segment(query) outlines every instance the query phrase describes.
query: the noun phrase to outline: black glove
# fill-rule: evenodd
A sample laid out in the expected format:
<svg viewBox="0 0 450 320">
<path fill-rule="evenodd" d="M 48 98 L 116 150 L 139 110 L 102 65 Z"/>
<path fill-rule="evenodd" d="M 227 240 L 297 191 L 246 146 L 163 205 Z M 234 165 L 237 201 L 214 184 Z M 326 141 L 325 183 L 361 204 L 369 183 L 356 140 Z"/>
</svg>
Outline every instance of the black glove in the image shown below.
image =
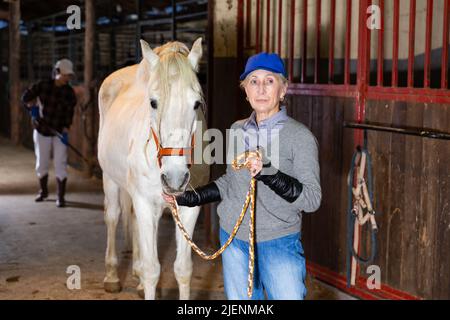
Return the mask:
<svg viewBox="0 0 450 320">
<path fill-rule="evenodd" d="M 266 185 L 278 195 L 290 203 L 293 203 L 300 195 L 302 191 L 303 187 L 301 183 L 297 179 L 277 170 L 275 174 L 265 175 L 260 174 L 264 169 L 254 177 L 257 181 L 262 181 Z"/>
<path fill-rule="evenodd" d="M 178 205 L 183 206 L 192 207 L 199 206 L 204 204 L 221 200 L 220 192 L 217 186 L 214 182 L 212 182 L 204 186 L 197 188 L 196 191 L 187 191 L 180 195 L 176 197 Z"/>
</svg>

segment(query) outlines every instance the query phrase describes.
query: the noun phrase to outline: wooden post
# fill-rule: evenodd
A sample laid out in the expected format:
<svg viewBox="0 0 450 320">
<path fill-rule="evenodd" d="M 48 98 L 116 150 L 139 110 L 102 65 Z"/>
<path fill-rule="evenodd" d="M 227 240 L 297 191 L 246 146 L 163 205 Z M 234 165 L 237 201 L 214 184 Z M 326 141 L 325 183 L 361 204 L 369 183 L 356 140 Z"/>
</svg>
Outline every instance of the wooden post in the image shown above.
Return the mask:
<svg viewBox="0 0 450 320">
<path fill-rule="evenodd" d="M 87 159 L 92 159 L 94 155 L 94 141 L 90 140 L 95 138 L 94 128 L 95 110 L 96 103 L 94 102 L 95 97 L 93 89 L 94 52 L 95 30 L 95 8 L 93 0 L 86 0 L 85 5 L 85 36 L 84 59 L 84 85 L 86 98 L 85 103 L 87 104 L 86 115 L 86 130 L 88 137 L 85 136 L 83 140 L 83 152 Z M 87 164 L 83 164 L 84 172 L 87 176 L 92 176 L 92 166 Z"/>
<path fill-rule="evenodd" d="M 206 127 L 208 128 L 212 126 L 213 119 L 212 116 L 213 101 L 214 73 L 214 5 L 214 1 L 208 1 L 208 26 L 206 38 L 207 42 L 208 53 L 207 76 L 207 105 L 205 117 L 206 121 Z M 218 235 L 213 232 L 213 227 L 211 221 L 211 214 L 215 214 L 215 212 L 212 212 L 210 204 L 203 206 L 205 213 L 205 218 L 204 222 L 205 232 L 205 246 L 209 246 L 213 237 L 217 239 Z M 210 180 L 211 178 L 211 169 L 210 171 Z"/>
<path fill-rule="evenodd" d="M 20 6 L 20 0 L 10 1 L 9 8 L 9 71 L 10 93 L 10 106 L 11 114 L 10 112 L 11 130 L 11 140 L 17 145 L 21 143 L 21 129 L 20 131 L 22 116 L 22 112 L 20 102 L 21 89 L 20 84 L 20 21 L 21 17 Z"/>
</svg>

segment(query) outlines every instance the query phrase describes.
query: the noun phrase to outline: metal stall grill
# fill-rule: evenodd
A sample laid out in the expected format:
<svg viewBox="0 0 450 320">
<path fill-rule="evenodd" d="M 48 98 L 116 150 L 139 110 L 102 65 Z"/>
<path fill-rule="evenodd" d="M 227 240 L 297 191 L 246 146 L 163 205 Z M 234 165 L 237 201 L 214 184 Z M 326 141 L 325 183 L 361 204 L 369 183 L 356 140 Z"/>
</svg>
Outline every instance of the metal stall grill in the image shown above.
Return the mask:
<svg viewBox="0 0 450 320">
<path fill-rule="evenodd" d="M 450 96 L 448 80 L 449 68 L 448 62 L 449 36 L 449 0 L 444 0 L 444 9 L 441 13 L 436 11 L 436 1 L 426 0 L 426 24 L 424 48 L 418 48 L 416 40 L 420 30 L 416 30 L 417 15 L 416 0 L 405 1 L 395 0 L 347 0 L 343 1 L 329 0 L 238 0 L 238 55 L 241 59 L 254 53 L 263 51 L 280 53 L 286 62 L 291 82 L 290 93 L 297 94 L 355 97 L 405 101 L 450 103 Z M 403 16 L 409 5 L 408 56 L 406 61 L 399 61 L 399 49 L 400 43 L 399 32 L 400 10 Z M 436 39 L 441 39 L 441 51 L 431 49 Z M 442 28 L 432 27 L 436 19 L 443 19 Z M 337 38 L 337 14 L 339 14 L 341 37 Z M 342 49 L 342 57 L 336 58 L 335 53 L 337 48 Z M 388 45 L 393 47 L 388 59 L 385 55 Z M 391 26 L 386 25 L 386 16 L 389 12 Z M 424 52 L 420 56 L 414 52 Z M 372 30 L 366 25 L 373 25 Z M 387 2 L 390 6 L 388 11 Z"/>
</svg>

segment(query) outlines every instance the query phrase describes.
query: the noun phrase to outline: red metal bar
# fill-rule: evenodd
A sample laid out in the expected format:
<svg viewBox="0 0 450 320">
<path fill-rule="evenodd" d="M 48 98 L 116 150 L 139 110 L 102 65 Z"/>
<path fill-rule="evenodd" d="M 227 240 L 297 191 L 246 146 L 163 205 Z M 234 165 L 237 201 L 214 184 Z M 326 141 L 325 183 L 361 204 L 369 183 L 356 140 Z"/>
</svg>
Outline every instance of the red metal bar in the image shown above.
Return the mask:
<svg viewBox="0 0 450 320">
<path fill-rule="evenodd" d="M 385 8 L 384 0 L 380 0 L 379 5 L 381 13 L 380 30 L 378 30 L 378 44 L 377 65 L 377 85 L 379 86 L 383 86 L 384 78 L 384 6 Z"/>
<path fill-rule="evenodd" d="M 433 0 L 427 0 L 427 5 L 426 28 L 425 51 L 424 74 L 424 87 L 429 89 L 430 85 L 430 76 L 431 54 L 431 50 L 432 32 L 433 10 Z"/>
<path fill-rule="evenodd" d="M 357 87 L 354 85 L 342 85 L 326 84 L 328 85 L 320 84 L 304 84 L 296 83 L 294 84 L 290 84 L 288 90 L 288 94 L 296 95 L 313 96 L 324 96 L 339 97 L 356 98 L 357 94 Z"/>
<path fill-rule="evenodd" d="M 367 98 L 373 100 L 386 100 L 405 101 L 409 101 L 423 103 L 450 104 L 450 97 L 449 90 L 434 89 L 428 88 L 392 88 L 370 87 L 367 94 Z"/>
<path fill-rule="evenodd" d="M 367 9 L 373 0 L 360 0 L 359 17 L 359 26 L 364 26 L 359 28 L 358 58 L 358 77 L 357 83 L 358 91 L 358 97 L 356 107 L 356 121 L 361 123 L 364 119 L 365 107 L 365 96 L 367 89 L 369 81 L 368 77 L 369 75 L 370 49 L 370 30 L 366 27 L 367 15 Z"/>
<path fill-rule="evenodd" d="M 266 51 L 269 52 L 270 52 L 270 20 L 271 16 L 270 7 L 270 0 L 266 0 L 267 7 L 266 18 L 266 27 L 267 25 L 266 32 Z"/>
<path fill-rule="evenodd" d="M 330 24 L 330 29 L 329 50 L 329 72 L 328 81 L 329 83 L 333 83 L 334 77 L 334 53 L 335 37 L 335 33 L 336 11 L 336 0 L 331 0 L 331 8 L 330 17 L 331 15 Z"/>
<path fill-rule="evenodd" d="M 369 290 L 366 285 L 367 279 L 360 277 L 357 280 L 357 288 L 347 288 L 345 277 L 338 273 L 309 261 L 307 264 L 307 271 L 318 279 L 331 285 L 353 296 L 364 299 L 379 299 L 402 300 L 420 300 L 420 298 L 398 290 L 383 284 L 381 284 L 381 289 L 375 290 Z"/>
<path fill-rule="evenodd" d="M 366 25 L 367 19 L 367 10 L 372 1 L 366 0 L 359 0 L 359 19 L 358 24 L 359 28 L 358 37 L 358 57 L 357 80 L 357 93 L 355 107 L 355 120 L 358 124 L 364 122 L 365 118 L 365 110 L 367 90 L 369 82 L 368 75 L 370 56 L 370 32 Z M 363 134 L 362 130 L 354 130 L 354 148 L 363 145 Z M 352 256 L 351 261 L 351 268 L 356 267 L 356 275 L 359 275 L 359 265 L 356 259 Z M 354 232 L 359 234 L 359 239 L 361 239 L 361 230 L 358 224 L 356 224 Z M 359 255 L 361 248 L 360 241 L 352 245 L 356 245 L 355 250 Z"/>
<path fill-rule="evenodd" d="M 251 9 L 252 5 L 251 4 L 251 0 L 247 0 L 245 5 L 246 13 L 246 42 L 245 40 L 246 46 L 247 48 L 251 46 L 251 20 L 252 22 L 251 15 Z"/>
<path fill-rule="evenodd" d="M 449 90 L 418 88 L 402 88 L 380 87 L 368 87 L 366 98 L 370 100 L 387 100 L 426 103 L 449 104 L 450 102 L 450 95 Z M 295 83 L 289 85 L 288 93 L 293 95 L 341 97 L 356 98 L 358 95 L 357 86 L 353 85 L 314 84 L 305 84 Z"/>
<path fill-rule="evenodd" d="M 410 0 L 410 6 L 409 29 L 409 46 L 408 69 L 408 87 L 414 87 L 414 71 L 415 49 L 415 31 L 416 9 L 416 0 Z"/>
<path fill-rule="evenodd" d="M 361 123 L 365 121 L 365 111 L 367 90 L 369 82 L 368 76 L 370 57 L 370 32 L 366 25 L 367 19 L 367 9 L 371 3 L 371 0 L 360 0 L 359 17 L 358 63 L 357 84 L 357 94 L 355 106 L 355 118 L 356 122 Z M 356 130 L 354 133 L 354 148 L 363 145 L 363 134 L 362 130 Z M 359 275 L 359 264 L 353 256 L 351 260 L 352 266 L 350 267 L 356 266 L 356 275 Z M 358 239 L 361 239 L 361 231 L 360 226 L 356 224 L 354 232 L 359 234 Z M 359 255 L 361 249 L 360 240 L 356 244 L 355 250 Z"/>
<path fill-rule="evenodd" d="M 256 51 L 257 53 L 261 51 L 261 45 L 260 40 L 261 35 L 260 24 L 261 4 L 261 0 L 256 0 L 256 41 L 255 45 Z"/>
<path fill-rule="evenodd" d="M 294 49 L 295 45 L 294 43 L 295 37 L 294 39 L 295 29 L 295 0 L 291 0 L 291 6 L 290 29 L 289 50 L 289 81 L 292 82 L 293 80 L 293 75 L 294 55 Z"/>
<path fill-rule="evenodd" d="M 397 87 L 398 85 L 398 67 L 399 45 L 399 11 L 400 7 L 399 0 L 394 0 L 394 6 L 393 29 L 393 51 L 392 74 L 392 87 Z"/>
<path fill-rule="evenodd" d="M 319 73 L 320 55 L 320 51 L 321 45 L 320 47 L 321 37 L 321 15 L 322 1 L 320 0 L 316 0 L 316 45 L 315 62 L 314 81 L 317 85 L 319 77 Z"/>
<path fill-rule="evenodd" d="M 448 87 L 448 73 L 447 69 L 448 63 L 448 47 L 449 41 L 448 43 L 449 35 L 449 26 L 450 0 L 445 0 L 444 9 L 444 13 L 443 36 L 443 42 L 442 55 L 441 78 L 441 88 L 443 89 L 447 89 Z"/>
<path fill-rule="evenodd" d="M 344 83 L 347 85 L 351 84 L 350 83 L 350 60 L 351 38 L 351 29 L 352 17 L 351 12 L 352 4 L 352 0 L 347 0 L 346 15 L 346 29 L 345 50 L 345 60 Z"/>
<path fill-rule="evenodd" d="M 305 83 L 306 79 L 307 69 L 307 31 L 308 11 L 308 0 L 304 0 L 303 3 L 303 10 L 304 16 L 302 28 L 303 40 L 303 45 L 302 50 L 303 48 L 302 61 L 301 83 Z"/>
<path fill-rule="evenodd" d="M 308 261 L 307 266 L 307 272 L 312 275 L 316 278 L 338 289 L 358 298 L 366 300 L 378 300 L 377 296 L 376 296 L 369 292 L 365 292 L 365 291 L 355 287 L 347 288 L 346 281 L 340 276 L 336 276 L 337 274 L 331 271 L 326 272 L 317 267 L 319 266 Z"/>
<path fill-rule="evenodd" d="M 282 9 L 283 5 L 282 0 L 278 0 L 278 39 L 277 51 L 280 56 L 281 56 L 281 49 L 282 31 Z"/>
</svg>

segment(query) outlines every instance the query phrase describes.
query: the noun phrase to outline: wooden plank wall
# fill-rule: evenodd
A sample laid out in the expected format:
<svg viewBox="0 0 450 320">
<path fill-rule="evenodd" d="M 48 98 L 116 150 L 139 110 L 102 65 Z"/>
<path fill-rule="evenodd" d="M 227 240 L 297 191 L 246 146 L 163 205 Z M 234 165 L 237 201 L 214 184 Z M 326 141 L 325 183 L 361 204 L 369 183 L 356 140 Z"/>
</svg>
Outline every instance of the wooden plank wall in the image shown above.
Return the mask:
<svg viewBox="0 0 450 320">
<path fill-rule="evenodd" d="M 380 223 L 380 250 L 379 255 L 383 281 L 394 287 L 425 298 L 450 299 L 450 152 L 450 142 L 446 141 L 395 134 L 370 132 L 369 137 L 369 149 L 373 157 L 374 175 L 374 192 L 378 210 L 382 213 Z M 450 131 L 450 106 L 446 105 L 399 102 L 373 101 L 368 104 L 366 115 L 369 122 L 389 124 L 395 126 L 406 126 L 446 131 Z"/>
<path fill-rule="evenodd" d="M 295 97 L 290 96 L 287 103 L 288 114 L 311 129 L 319 142 L 320 150 L 322 197 L 323 201 L 318 212 L 311 214 L 303 214 L 302 236 L 307 258 L 333 270 L 342 271 L 345 264 L 345 242 L 346 220 L 345 210 L 346 206 L 346 199 L 345 178 L 342 172 L 348 172 L 349 165 L 352 154 L 352 138 L 353 132 L 342 127 L 343 121 L 352 119 L 353 113 L 351 106 L 351 100 L 344 98 L 314 97 L 307 96 Z"/>
<path fill-rule="evenodd" d="M 450 298 L 450 157 L 450 142 L 379 132 L 368 132 L 368 144 L 373 160 L 375 207 L 380 214 L 376 219 L 379 226 L 377 264 L 381 269 L 383 283 L 395 288 L 423 298 L 444 299 Z M 353 120 L 354 100 L 345 98 L 298 96 L 288 98 L 288 111 L 291 116 L 308 126 L 317 138 L 320 145 L 321 179 L 323 195 L 322 205 L 317 213 L 303 215 L 303 239 L 307 259 L 345 275 L 346 241 L 347 177 L 353 152 L 353 130 L 342 128 L 342 122 Z M 446 105 L 421 104 L 417 103 L 369 101 L 366 111 L 367 121 L 390 125 L 420 127 L 450 132 L 450 107 Z M 369 237 L 364 237 L 362 254 L 368 254 Z"/>
</svg>

